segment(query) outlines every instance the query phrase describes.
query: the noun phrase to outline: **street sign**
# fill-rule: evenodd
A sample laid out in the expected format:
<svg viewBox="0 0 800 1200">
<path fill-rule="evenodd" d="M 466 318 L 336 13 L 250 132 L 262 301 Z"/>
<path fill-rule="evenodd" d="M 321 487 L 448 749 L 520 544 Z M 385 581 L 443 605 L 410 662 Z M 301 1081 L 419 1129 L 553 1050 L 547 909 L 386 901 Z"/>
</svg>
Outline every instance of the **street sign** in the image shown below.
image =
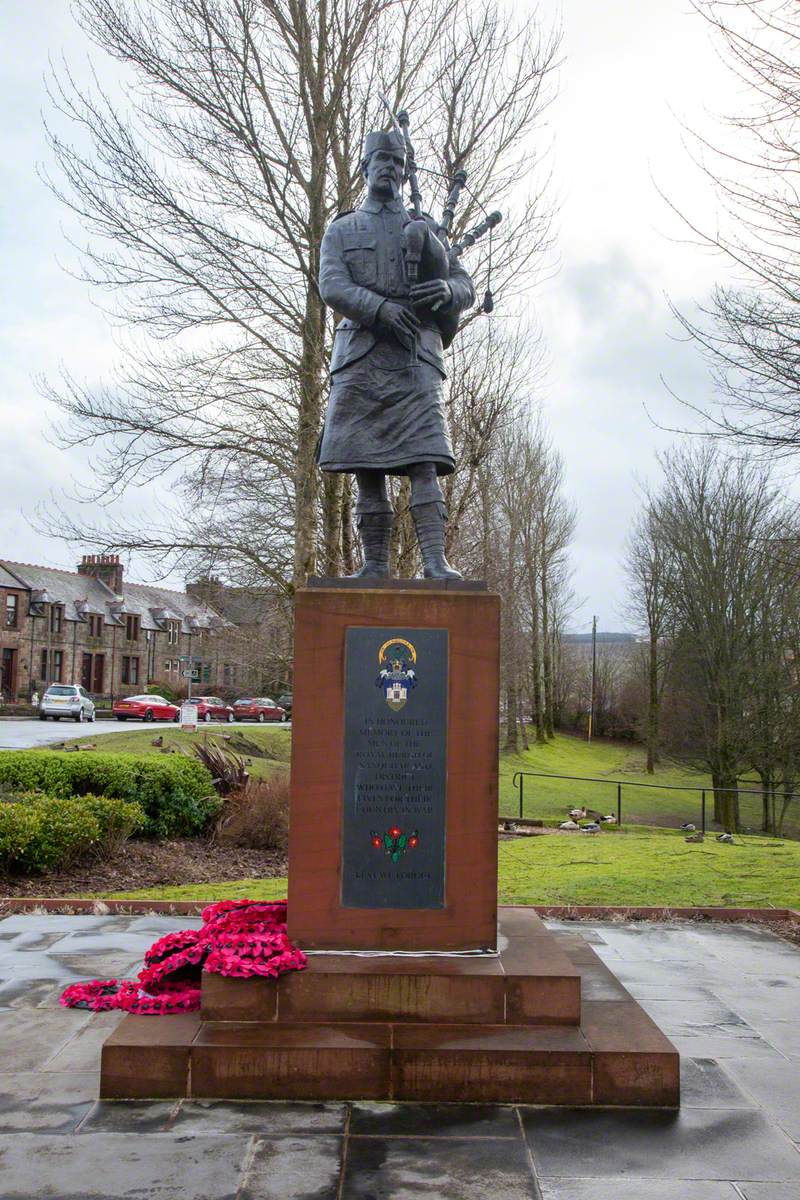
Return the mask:
<svg viewBox="0 0 800 1200">
<path fill-rule="evenodd" d="M 185 670 L 181 672 L 183 678 L 194 678 L 197 673 L 193 670 Z"/>
</svg>

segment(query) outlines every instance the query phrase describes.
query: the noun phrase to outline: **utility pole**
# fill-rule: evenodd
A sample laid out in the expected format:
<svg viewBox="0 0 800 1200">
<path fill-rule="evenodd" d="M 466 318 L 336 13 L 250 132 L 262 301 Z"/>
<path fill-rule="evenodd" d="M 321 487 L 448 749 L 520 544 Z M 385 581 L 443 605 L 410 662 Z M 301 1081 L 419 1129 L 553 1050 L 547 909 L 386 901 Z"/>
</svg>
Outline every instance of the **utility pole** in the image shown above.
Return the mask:
<svg viewBox="0 0 800 1200">
<path fill-rule="evenodd" d="M 590 705 L 587 742 L 591 743 L 593 730 L 595 703 L 596 671 L 596 648 L 597 618 L 593 615 L 592 634 L 592 656 Z"/>
</svg>

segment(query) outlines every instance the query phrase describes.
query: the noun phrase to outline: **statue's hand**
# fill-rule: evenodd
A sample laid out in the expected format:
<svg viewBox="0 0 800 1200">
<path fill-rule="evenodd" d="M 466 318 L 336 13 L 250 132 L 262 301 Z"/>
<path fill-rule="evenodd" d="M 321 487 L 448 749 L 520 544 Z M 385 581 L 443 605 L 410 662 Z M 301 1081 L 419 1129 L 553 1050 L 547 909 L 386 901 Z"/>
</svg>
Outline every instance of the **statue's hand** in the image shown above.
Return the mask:
<svg viewBox="0 0 800 1200">
<path fill-rule="evenodd" d="M 419 334 L 421 326 L 417 317 L 403 306 L 392 301 L 386 300 L 381 304 L 378 314 L 379 325 L 392 332 L 400 343 L 408 349 L 412 348 Z"/>
<path fill-rule="evenodd" d="M 449 303 L 452 298 L 452 292 L 449 282 L 444 279 L 434 279 L 413 285 L 410 290 L 410 299 L 413 307 L 417 308 L 430 306 L 434 311 Z"/>
</svg>

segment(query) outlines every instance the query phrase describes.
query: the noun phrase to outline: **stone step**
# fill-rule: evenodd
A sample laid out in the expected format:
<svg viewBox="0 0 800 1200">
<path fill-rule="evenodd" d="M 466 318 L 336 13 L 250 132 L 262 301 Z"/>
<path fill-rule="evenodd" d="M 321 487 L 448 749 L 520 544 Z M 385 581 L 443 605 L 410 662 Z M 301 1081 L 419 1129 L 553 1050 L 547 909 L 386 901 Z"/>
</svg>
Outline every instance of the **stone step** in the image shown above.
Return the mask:
<svg viewBox="0 0 800 1200">
<path fill-rule="evenodd" d="M 505 1024 L 365 1023 L 194 1021 L 190 1018 L 126 1017 L 103 1048 L 102 1094 L 106 1099 L 181 1095 L 207 1098 L 331 1100 L 335 1099 L 498 1102 L 525 1104 L 676 1107 L 679 1099 L 679 1062 L 676 1050 L 632 999 L 587 1002 L 582 1028 Z"/>
<path fill-rule="evenodd" d="M 580 970 L 534 912 L 506 907 L 500 910 L 498 955 L 470 956 L 310 954 L 306 970 L 287 973 L 276 980 L 261 977 L 233 978 L 204 974 L 202 990 L 202 1015 L 204 1020 L 300 1022 L 393 1022 L 562 1025 L 577 1026 L 580 1020 Z"/>
</svg>

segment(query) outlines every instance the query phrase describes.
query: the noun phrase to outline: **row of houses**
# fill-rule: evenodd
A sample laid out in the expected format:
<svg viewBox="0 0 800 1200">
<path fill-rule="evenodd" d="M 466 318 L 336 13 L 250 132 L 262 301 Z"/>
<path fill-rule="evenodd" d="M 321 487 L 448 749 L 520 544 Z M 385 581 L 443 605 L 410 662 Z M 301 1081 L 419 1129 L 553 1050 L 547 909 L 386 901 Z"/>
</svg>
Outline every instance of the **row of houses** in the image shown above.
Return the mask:
<svg viewBox="0 0 800 1200">
<path fill-rule="evenodd" d="M 138 693 L 153 685 L 179 695 L 186 694 L 186 670 L 193 669 L 195 690 L 222 695 L 283 688 L 289 684 L 290 660 L 289 632 L 274 594 L 222 587 L 216 579 L 187 584 L 184 593 L 155 585 L 127 582 L 119 555 L 83 555 L 76 572 L 0 559 L 0 692 L 5 702 L 26 701 L 53 682 L 79 683 L 100 700 Z"/>
</svg>

